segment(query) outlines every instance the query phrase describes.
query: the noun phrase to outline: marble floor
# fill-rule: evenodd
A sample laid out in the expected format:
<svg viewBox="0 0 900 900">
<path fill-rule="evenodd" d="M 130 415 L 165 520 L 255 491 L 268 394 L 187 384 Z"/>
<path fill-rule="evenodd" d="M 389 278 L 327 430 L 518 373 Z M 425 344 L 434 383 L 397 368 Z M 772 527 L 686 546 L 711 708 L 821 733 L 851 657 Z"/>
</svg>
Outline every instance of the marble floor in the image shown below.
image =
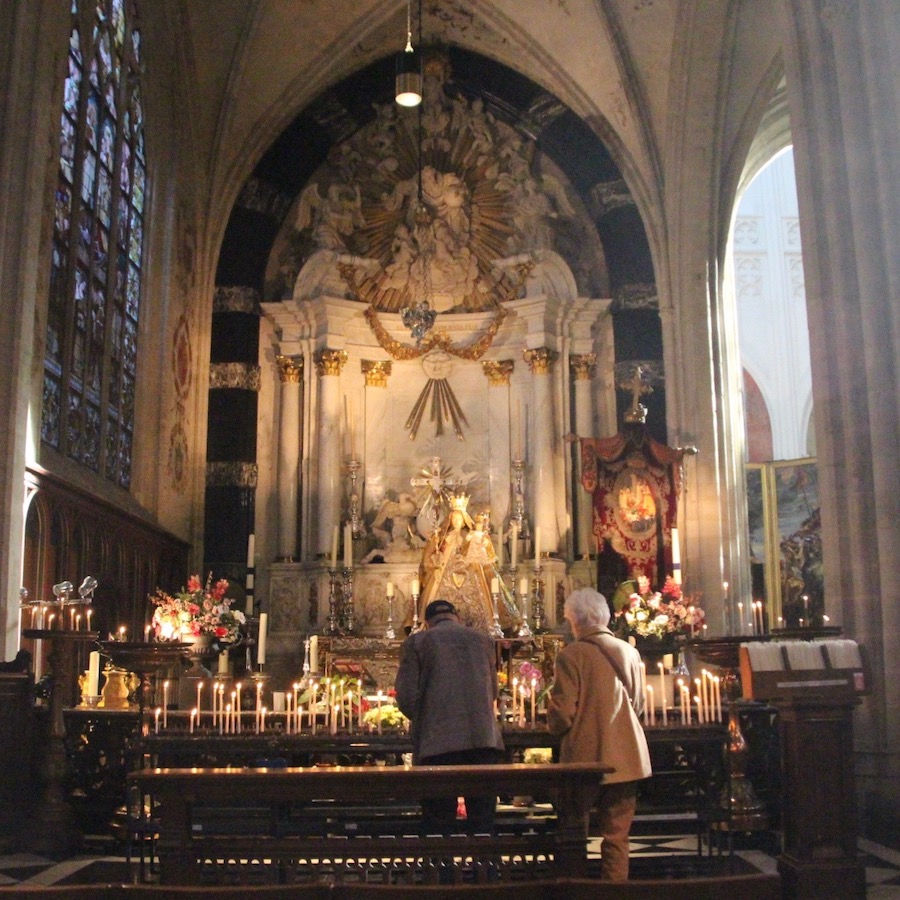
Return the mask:
<svg viewBox="0 0 900 900">
<path fill-rule="evenodd" d="M 133 882 L 138 876 L 136 860 L 127 865 L 122 846 L 109 839 L 89 838 L 84 851 L 68 859 L 55 861 L 27 852 L 0 856 L 0 886 L 15 885 L 101 884 Z M 632 877 L 676 877 L 680 875 L 695 875 L 721 868 L 721 862 L 716 857 L 697 856 L 697 836 L 670 835 L 643 835 L 633 839 L 631 847 Z M 900 843 L 894 848 L 860 838 L 858 847 L 866 869 L 867 897 L 871 900 L 900 900 Z M 736 847 L 733 865 L 737 871 L 776 872 L 776 861 L 774 855 L 761 849 L 747 849 Z M 599 849 L 599 840 L 589 843 L 589 854 L 596 855 Z"/>
</svg>

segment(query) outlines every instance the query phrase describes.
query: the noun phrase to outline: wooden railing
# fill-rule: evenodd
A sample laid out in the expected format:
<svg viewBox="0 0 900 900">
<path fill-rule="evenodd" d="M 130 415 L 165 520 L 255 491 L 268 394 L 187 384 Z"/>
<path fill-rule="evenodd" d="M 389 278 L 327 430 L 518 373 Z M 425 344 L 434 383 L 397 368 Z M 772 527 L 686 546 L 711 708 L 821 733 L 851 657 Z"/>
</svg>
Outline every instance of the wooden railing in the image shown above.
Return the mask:
<svg viewBox="0 0 900 900">
<path fill-rule="evenodd" d="M 158 812 L 160 877 L 163 884 L 275 882 L 313 883 L 324 877 L 337 882 L 377 878 L 383 881 L 428 882 L 585 875 L 587 870 L 585 800 L 609 769 L 595 764 L 507 765 L 481 766 L 346 767 L 269 769 L 147 769 L 131 773 L 128 779 L 150 798 Z M 302 828 L 303 813 L 323 804 L 377 807 L 393 802 L 416 804 L 424 797 L 479 795 L 486 792 L 503 796 L 536 795 L 551 798 L 556 815 L 555 827 L 509 834 L 436 836 L 404 833 L 355 837 L 316 834 Z"/>
</svg>

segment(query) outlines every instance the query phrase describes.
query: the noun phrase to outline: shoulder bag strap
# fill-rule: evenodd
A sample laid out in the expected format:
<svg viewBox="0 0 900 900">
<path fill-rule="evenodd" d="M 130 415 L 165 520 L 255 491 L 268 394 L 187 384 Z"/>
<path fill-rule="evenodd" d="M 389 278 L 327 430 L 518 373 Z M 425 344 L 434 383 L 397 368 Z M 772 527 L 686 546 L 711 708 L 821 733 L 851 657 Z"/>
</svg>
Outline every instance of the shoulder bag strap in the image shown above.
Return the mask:
<svg viewBox="0 0 900 900">
<path fill-rule="evenodd" d="M 615 673 L 621 682 L 630 701 L 633 705 L 634 700 L 628 688 L 628 683 L 617 659 L 598 641 L 583 638 L 582 641 L 593 645 L 600 651 L 612 667 Z"/>
</svg>

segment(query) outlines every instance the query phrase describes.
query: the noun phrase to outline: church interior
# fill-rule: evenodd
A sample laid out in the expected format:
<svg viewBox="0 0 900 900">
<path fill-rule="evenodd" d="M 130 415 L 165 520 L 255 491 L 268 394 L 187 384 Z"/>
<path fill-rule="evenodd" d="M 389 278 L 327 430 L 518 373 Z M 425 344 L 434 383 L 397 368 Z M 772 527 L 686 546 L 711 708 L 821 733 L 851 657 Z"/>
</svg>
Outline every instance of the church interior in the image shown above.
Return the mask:
<svg viewBox="0 0 900 900">
<path fill-rule="evenodd" d="M 573 851 L 564 799 L 549 820 L 553 749 L 542 718 L 556 652 L 569 640 L 562 605 L 573 589 L 595 587 L 609 600 L 615 633 L 639 647 L 645 664 L 646 729 L 655 773 L 643 792 L 632 845 L 633 882 L 716 882 L 731 896 L 886 897 L 900 893 L 900 639 L 894 583 L 900 534 L 900 270 L 895 199 L 900 191 L 900 6 L 893 0 L 220 0 L 8 0 L 0 5 L 0 309 L 0 410 L 0 614 L 4 630 L 0 674 L 0 889 L 118 881 L 255 885 L 307 877 L 294 848 L 275 867 L 250 839 L 262 826 L 249 808 L 298 766 L 309 774 L 277 834 L 309 845 L 321 822 L 306 812 L 361 790 L 369 806 L 352 821 L 362 831 L 415 787 L 399 782 L 386 808 L 382 784 L 408 764 L 408 727 L 391 697 L 400 648 L 434 599 L 447 599 L 495 645 L 508 766 L 500 798 L 510 843 L 483 864 L 449 866 L 461 890 L 482 877 L 533 885 L 589 875 L 598 850 L 588 828 Z M 212 849 L 191 852 L 172 812 L 194 785 L 185 772 L 242 769 L 228 785 L 249 804 L 229 817 L 210 800 L 187 812 Z M 331 892 L 351 897 L 372 872 L 391 882 L 383 863 L 318 874 Z M 439 878 L 418 862 L 402 878 Z M 356 788 L 352 768 L 379 775 Z M 127 866 L 108 848 L 128 846 Z"/>
</svg>

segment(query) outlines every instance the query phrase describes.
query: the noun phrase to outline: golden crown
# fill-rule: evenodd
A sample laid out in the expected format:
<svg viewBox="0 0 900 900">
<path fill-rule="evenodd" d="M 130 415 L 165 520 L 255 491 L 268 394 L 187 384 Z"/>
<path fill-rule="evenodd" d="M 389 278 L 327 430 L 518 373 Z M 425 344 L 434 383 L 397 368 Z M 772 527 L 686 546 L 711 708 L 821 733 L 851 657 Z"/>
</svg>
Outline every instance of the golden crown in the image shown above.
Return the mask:
<svg viewBox="0 0 900 900">
<path fill-rule="evenodd" d="M 462 493 L 460 494 L 452 495 L 449 500 L 451 510 L 458 510 L 466 513 L 470 495 Z"/>
</svg>

